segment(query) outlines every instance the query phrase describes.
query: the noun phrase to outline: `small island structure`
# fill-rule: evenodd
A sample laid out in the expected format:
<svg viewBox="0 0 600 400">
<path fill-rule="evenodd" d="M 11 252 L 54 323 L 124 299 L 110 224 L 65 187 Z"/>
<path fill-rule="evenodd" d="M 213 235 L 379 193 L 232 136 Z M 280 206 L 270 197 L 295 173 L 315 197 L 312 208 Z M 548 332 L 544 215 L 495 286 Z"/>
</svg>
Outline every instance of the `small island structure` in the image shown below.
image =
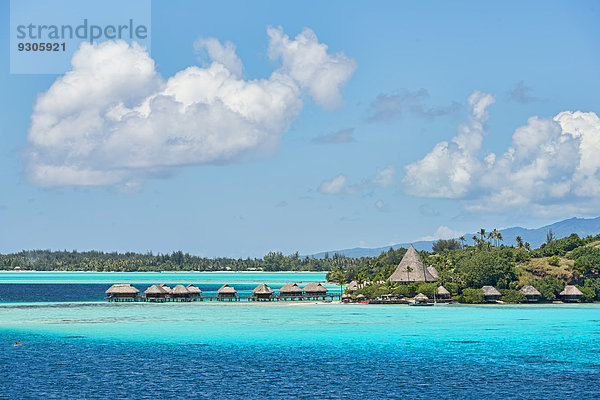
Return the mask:
<svg viewBox="0 0 600 400">
<path fill-rule="evenodd" d="M 487 302 L 495 302 L 499 300 L 501 296 L 501 294 L 496 288 L 492 286 L 486 285 L 481 288 L 482 292 L 483 290 L 484 300 Z"/>
<path fill-rule="evenodd" d="M 530 285 L 526 285 L 521 288 L 520 291 L 526 298 L 528 302 L 538 302 L 541 297 L 541 293 L 534 287 Z"/>
<path fill-rule="evenodd" d="M 240 298 L 237 294 L 237 292 L 234 287 L 227 285 L 229 284 L 224 284 L 221 288 L 217 290 L 217 300 L 220 301 L 228 300 L 229 301 L 238 301 L 241 299 Z"/>
<path fill-rule="evenodd" d="M 137 301 L 137 296 L 140 291 L 131 284 L 115 284 L 105 291 L 108 301 Z"/>
<path fill-rule="evenodd" d="M 324 300 L 329 297 L 327 289 L 320 284 L 322 283 L 314 282 L 310 282 L 303 288 L 304 294 L 305 299 L 311 299 L 316 300 L 320 299 Z"/>
<path fill-rule="evenodd" d="M 430 305 L 428 297 L 422 293 L 419 293 L 414 297 L 413 302 L 410 302 L 409 305 Z"/>
<path fill-rule="evenodd" d="M 567 285 L 559 294 L 559 296 L 563 301 L 568 302 L 576 302 L 580 301 L 583 297 L 583 294 L 576 286 L 572 285 Z"/>
<path fill-rule="evenodd" d="M 264 283 L 262 283 L 252 290 L 253 295 L 250 300 L 259 301 L 270 301 L 274 298 L 273 297 L 274 290 Z"/>
<path fill-rule="evenodd" d="M 451 294 L 444 286 L 439 286 L 436 292 L 437 299 L 442 301 L 444 302 L 448 300 L 450 300 Z"/>
<path fill-rule="evenodd" d="M 301 300 L 303 297 L 303 290 L 295 283 L 286 283 L 283 287 L 279 289 L 279 294 L 280 292 L 279 298 L 285 300 Z"/>
<path fill-rule="evenodd" d="M 412 244 L 407 251 L 396 269 L 389 278 L 390 281 L 395 282 L 400 282 L 404 283 L 411 282 L 434 282 L 439 280 L 430 273 L 421 260 L 420 256 Z"/>
<path fill-rule="evenodd" d="M 186 287 L 189 293 L 190 299 L 194 300 L 198 300 L 202 301 L 203 299 L 202 292 L 199 288 L 192 284 L 190 284 Z"/>
</svg>

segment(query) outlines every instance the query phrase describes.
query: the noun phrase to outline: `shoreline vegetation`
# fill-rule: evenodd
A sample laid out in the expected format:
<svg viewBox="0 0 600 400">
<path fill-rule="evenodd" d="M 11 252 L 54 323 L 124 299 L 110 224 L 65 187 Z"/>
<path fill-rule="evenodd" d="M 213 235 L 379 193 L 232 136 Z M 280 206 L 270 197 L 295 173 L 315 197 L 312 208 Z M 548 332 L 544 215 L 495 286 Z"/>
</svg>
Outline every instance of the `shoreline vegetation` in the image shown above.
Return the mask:
<svg viewBox="0 0 600 400">
<path fill-rule="evenodd" d="M 409 249 L 390 249 L 376 257 L 351 258 L 336 254 L 319 259 L 271 252 L 261 258 L 232 259 L 198 257 L 179 251 L 169 254 L 107 253 L 96 251 L 79 252 L 40 250 L 23 251 L 11 254 L 0 254 L 0 270 L 50 272 L 313 272 L 327 272 L 327 280 L 338 284 L 349 299 L 375 299 L 390 295 L 399 298 L 412 298 L 421 293 L 432 300 L 441 286 L 455 300 L 461 303 L 479 304 L 491 301 L 510 303 L 523 303 L 533 300 L 528 291 L 534 294 L 535 301 L 552 302 L 565 297 L 564 288 L 575 293 L 570 300 L 587 302 L 600 301 L 600 234 L 581 238 L 576 233 L 558 240 L 549 229 L 546 242 L 534 250 L 518 236 L 514 244 L 504 244 L 502 235 L 495 229 L 488 233 L 482 228 L 479 233 L 467 241 L 464 237 L 434 242 L 432 251 L 417 252 L 411 247 L 424 267 L 423 278 L 414 278 L 413 266 L 407 264 L 401 269 L 400 264 Z M 491 287 L 496 293 L 490 297 L 482 288 Z"/>
</svg>

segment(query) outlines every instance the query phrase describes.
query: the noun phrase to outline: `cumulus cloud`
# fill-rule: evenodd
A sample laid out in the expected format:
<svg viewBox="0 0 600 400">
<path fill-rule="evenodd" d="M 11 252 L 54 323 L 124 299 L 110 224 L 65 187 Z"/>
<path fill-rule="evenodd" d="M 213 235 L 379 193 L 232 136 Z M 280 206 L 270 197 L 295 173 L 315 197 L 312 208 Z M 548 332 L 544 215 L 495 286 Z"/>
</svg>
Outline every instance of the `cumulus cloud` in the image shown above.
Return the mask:
<svg viewBox="0 0 600 400">
<path fill-rule="evenodd" d="M 324 135 L 318 136 L 312 139 L 312 142 L 318 144 L 340 144 L 349 143 L 354 141 L 353 134 L 354 132 L 354 128 L 346 128 L 348 129 L 343 129 L 333 133 Z"/>
<path fill-rule="evenodd" d="M 26 169 L 31 183 L 46 187 L 72 185 L 124 185 L 130 187 L 149 176 L 161 176 L 177 166 L 232 162 L 250 152 L 267 151 L 276 147 L 281 135 L 302 110 L 302 97 L 306 94 L 328 109 L 340 103 L 340 90 L 356 67 L 355 61 L 341 54 L 331 55 L 311 30 L 306 29 L 292 40 L 279 29 L 269 28 L 271 58 L 282 60 L 282 65 L 266 79 L 245 80 L 240 78 L 243 68 L 232 43 L 221 44 L 217 39 L 201 39 L 196 42 L 196 50 L 205 49 L 213 62 L 203 67 L 190 66 L 166 80 L 156 72 L 154 62 L 143 47 L 118 41 L 95 44 L 83 43 L 72 59 L 72 70 L 57 79 L 49 89 L 38 97 L 31 118 L 26 155 Z"/>
<path fill-rule="evenodd" d="M 481 163 L 477 157 L 477 152 L 481 149 L 484 133 L 483 124 L 489 118 L 486 110 L 495 100 L 494 96 L 483 92 L 475 91 L 468 98 L 471 114 L 469 123 L 459 125 L 458 134 L 449 142 L 444 141 L 439 143 L 424 158 L 406 166 L 403 180 L 407 193 L 420 197 L 459 198 L 465 195 L 472 184 L 473 177 L 481 168 Z"/>
<path fill-rule="evenodd" d="M 377 187 L 385 188 L 393 184 L 396 170 L 394 166 L 391 165 L 382 169 L 377 169 L 375 176 L 364 180 L 362 182 L 354 184 L 350 184 L 347 178 L 344 174 L 340 174 L 333 178 L 328 180 L 324 180 L 319 186 L 318 191 L 323 194 L 336 195 L 349 195 L 358 194 Z"/>
<path fill-rule="evenodd" d="M 600 149 L 600 120 L 595 112 L 563 111 L 552 118 L 530 117 L 526 124 L 514 130 L 511 146 L 503 153 L 480 154 L 484 133 L 483 122 L 488 118 L 487 107 L 493 103 L 493 96 L 476 91 L 469 99 L 472 110 L 470 124 L 459 127 L 459 133 L 449 142 L 440 142 L 424 158 L 406 166 L 406 174 L 403 181 L 409 193 L 422 197 L 460 198 L 464 207 L 469 211 L 492 212 L 518 208 L 539 215 L 557 215 L 567 212 L 597 212 L 599 207 L 595 206 L 600 198 L 600 158 L 596 157 Z"/>
<path fill-rule="evenodd" d="M 414 92 L 406 91 L 400 93 L 390 94 L 383 93 L 379 94 L 369 107 L 367 119 L 370 122 L 378 122 L 393 119 L 405 113 L 409 113 L 414 116 L 431 119 L 456 112 L 460 107 L 458 103 L 452 102 L 450 105 L 438 107 L 429 107 L 425 105 L 425 101 L 429 98 L 429 92 L 425 89 L 420 89 Z"/>
<path fill-rule="evenodd" d="M 465 233 L 461 231 L 453 230 L 446 226 L 439 226 L 436 231 L 433 235 L 426 236 L 420 239 L 424 241 L 431 241 L 436 240 L 443 239 L 447 240 L 448 239 L 458 238 Z"/>
</svg>

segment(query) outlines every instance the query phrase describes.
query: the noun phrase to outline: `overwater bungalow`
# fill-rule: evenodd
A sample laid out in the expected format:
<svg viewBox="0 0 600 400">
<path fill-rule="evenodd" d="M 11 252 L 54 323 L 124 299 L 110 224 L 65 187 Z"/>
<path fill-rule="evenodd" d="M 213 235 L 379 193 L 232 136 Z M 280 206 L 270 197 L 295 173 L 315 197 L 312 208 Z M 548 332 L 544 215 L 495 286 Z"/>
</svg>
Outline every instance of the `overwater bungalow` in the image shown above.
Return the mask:
<svg viewBox="0 0 600 400">
<path fill-rule="evenodd" d="M 443 286 L 439 286 L 436 292 L 437 299 L 442 300 L 446 300 L 450 299 L 451 295 L 451 293 Z"/>
<path fill-rule="evenodd" d="M 188 291 L 190 299 L 195 300 L 202 299 L 202 292 L 199 288 L 192 284 L 190 284 L 186 287 Z"/>
<path fill-rule="evenodd" d="M 217 292 L 217 300 L 222 301 L 226 300 L 230 301 L 235 300 L 239 300 L 239 295 L 238 297 L 237 292 L 234 287 L 227 285 L 229 284 L 224 284 Z"/>
<path fill-rule="evenodd" d="M 304 297 L 310 299 L 319 299 L 319 298 L 324 300 L 328 295 L 328 290 L 319 283 L 317 282 L 310 282 L 303 289 L 304 293 Z"/>
<path fill-rule="evenodd" d="M 252 300 L 259 301 L 270 301 L 272 300 L 274 291 L 267 285 L 263 283 L 259 285 L 251 292 L 253 293 Z"/>
<path fill-rule="evenodd" d="M 568 302 L 575 302 L 579 301 L 583 298 L 583 294 L 576 286 L 572 285 L 567 285 L 564 289 L 564 290 L 559 293 L 559 296 L 563 301 Z"/>
<path fill-rule="evenodd" d="M 171 296 L 174 300 L 181 301 L 189 301 L 190 297 L 190 293 L 187 288 L 183 285 L 179 284 L 174 287 L 171 291 Z"/>
<path fill-rule="evenodd" d="M 352 293 L 359 289 L 359 286 L 357 282 L 355 281 L 351 281 L 351 282 L 347 284 L 346 289 L 351 293 Z"/>
<path fill-rule="evenodd" d="M 396 269 L 389 278 L 390 281 L 395 282 L 435 282 L 437 279 L 427 269 L 422 262 L 420 256 L 412 244 L 407 251 Z"/>
<path fill-rule="evenodd" d="M 501 294 L 497 289 L 492 286 L 484 286 L 480 289 L 483 291 L 485 301 L 490 302 L 494 302 L 500 299 Z"/>
<path fill-rule="evenodd" d="M 136 297 L 140 291 L 131 284 L 115 284 L 105 291 L 108 301 L 135 301 Z"/>
<path fill-rule="evenodd" d="M 521 288 L 520 291 L 526 298 L 528 302 L 538 302 L 541 297 L 541 293 L 534 287 L 530 285 L 526 285 Z"/>
<path fill-rule="evenodd" d="M 163 284 L 158 285 L 168 294 L 171 294 L 172 293 L 172 289 L 167 285 L 163 283 Z"/>
<path fill-rule="evenodd" d="M 302 299 L 303 295 L 303 290 L 295 283 L 286 283 L 283 287 L 279 289 L 279 294 L 280 292 L 279 298 L 287 300 Z"/>
<path fill-rule="evenodd" d="M 167 297 L 170 293 L 165 290 L 163 286 L 155 284 L 153 284 L 144 291 L 147 300 L 152 301 L 159 301 L 161 302 L 166 301 Z"/>
</svg>

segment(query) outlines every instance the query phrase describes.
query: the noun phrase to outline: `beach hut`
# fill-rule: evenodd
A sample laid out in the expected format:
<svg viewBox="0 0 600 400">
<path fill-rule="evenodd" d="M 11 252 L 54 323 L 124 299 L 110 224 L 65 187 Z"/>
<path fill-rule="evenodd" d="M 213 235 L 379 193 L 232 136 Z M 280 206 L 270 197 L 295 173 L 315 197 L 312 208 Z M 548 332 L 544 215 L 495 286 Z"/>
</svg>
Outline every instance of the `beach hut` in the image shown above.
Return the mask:
<svg viewBox="0 0 600 400">
<path fill-rule="evenodd" d="M 109 301 L 134 301 L 140 291 L 136 288 L 130 284 L 115 284 L 105 291 L 106 294 Z"/>
<path fill-rule="evenodd" d="M 239 300 L 239 295 L 238 297 L 237 292 L 234 287 L 227 285 L 229 284 L 224 284 L 217 292 L 217 300 Z"/>
<path fill-rule="evenodd" d="M 317 299 L 322 298 L 323 300 L 327 296 L 328 290 L 321 285 L 321 283 L 315 282 L 310 282 L 303 289 L 305 298 Z"/>
<path fill-rule="evenodd" d="M 436 294 L 437 298 L 442 300 L 449 299 L 451 295 L 449 291 L 443 286 L 441 286 L 437 289 Z"/>
<path fill-rule="evenodd" d="M 536 302 L 540 299 L 541 295 L 541 293 L 534 287 L 530 285 L 526 285 L 521 288 L 520 291 L 526 297 L 527 301 L 532 302 Z"/>
<path fill-rule="evenodd" d="M 341 296 L 341 301 L 344 303 L 349 303 L 351 300 L 351 295 L 347 294 L 345 294 Z"/>
<path fill-rule="evenodd" d="M 415 303 L 420 304 L 428 303 L 429 299 L 427 296 L 422 293 L 418 293 L 414 298 Z"/>
<path fill-rule="evenodd" d="M 190 293 L 188 289 L 183 285 L 179 284 L 174 287 L 171 291 L 171 295 L 174 300 L 185 301 L 183 300 L 188 300 L 190 296 Z"/>
<path fill-rule="evenodd" d="M 146 298 L 150 301 L 165 301 L 168 294 L 169 294 L 161 285 L 153 284 L 148 288 L 144 291 Z"/>
<path fill-rule="evenodd" d="M 581 300 L 583 296 L 583 294 L 576 286 L 572 285 L 567 285 L 564 289 L 564 290 L 559 293 L 559 297 L 564 301 L 571 302 L 576 302 Z"/>
<path fill-rule="evenodd" d="M 484 286 L 480 289 L 483 291 L 485 301 L 491 302 L 499 300 L 501 294 L 497 289 L 492 286 Z"/>
<path fill-rule="evenodd" d="M 252 291 L 253 294 L 252 299 L 255 300 L 268 300 L 270 301 L 274 292 L 269 286 L 264 283 L 263 283 L 259 285 Z"/>
<path fill-rule="evenodd" d="M 440 279 L 439 274 L 437 270 L 434 266 L 430 266 L 426 268 L 428 269 L 427 270 L 430 274 L 436 281 Z"/>
<path fill-rule="evenodd" d="M 407 251 L 396 269 L 389 278 L 390 281 L 395 282 L 433 282 L 437 280 L 427 269 L 422 262 L 418 253 L 412 244 Z"/>
<path fill-rule="evenodd" d="M 366 297 L 362 294 L 360 294 L 356 296 L 356 300 L 359 302 L 361 302 L 365 301 Z"/>
<path fill-rule="evenodd" d="M 347 284 L 346 289 L 351 293 L 352 293 L 359 289 L 358 283 L 354 280 Z"/>
<path fill-rule="evenodd" d="M 303 292 L 301 288 L 295 283 L 286 283 L 283 287 L 279 289 L 279 293 L 280 293 L 279 297 L 285 299 L 301 299 L 302 297 Z"/>
<path fill-rule="evenodd" d="M 202 297 L 202 292 L 199 288 L 192 284 L 190 284 L 186 287 L 188 291 L 190 299 L 194 300 L 201 299 Z"/>
</svg>

